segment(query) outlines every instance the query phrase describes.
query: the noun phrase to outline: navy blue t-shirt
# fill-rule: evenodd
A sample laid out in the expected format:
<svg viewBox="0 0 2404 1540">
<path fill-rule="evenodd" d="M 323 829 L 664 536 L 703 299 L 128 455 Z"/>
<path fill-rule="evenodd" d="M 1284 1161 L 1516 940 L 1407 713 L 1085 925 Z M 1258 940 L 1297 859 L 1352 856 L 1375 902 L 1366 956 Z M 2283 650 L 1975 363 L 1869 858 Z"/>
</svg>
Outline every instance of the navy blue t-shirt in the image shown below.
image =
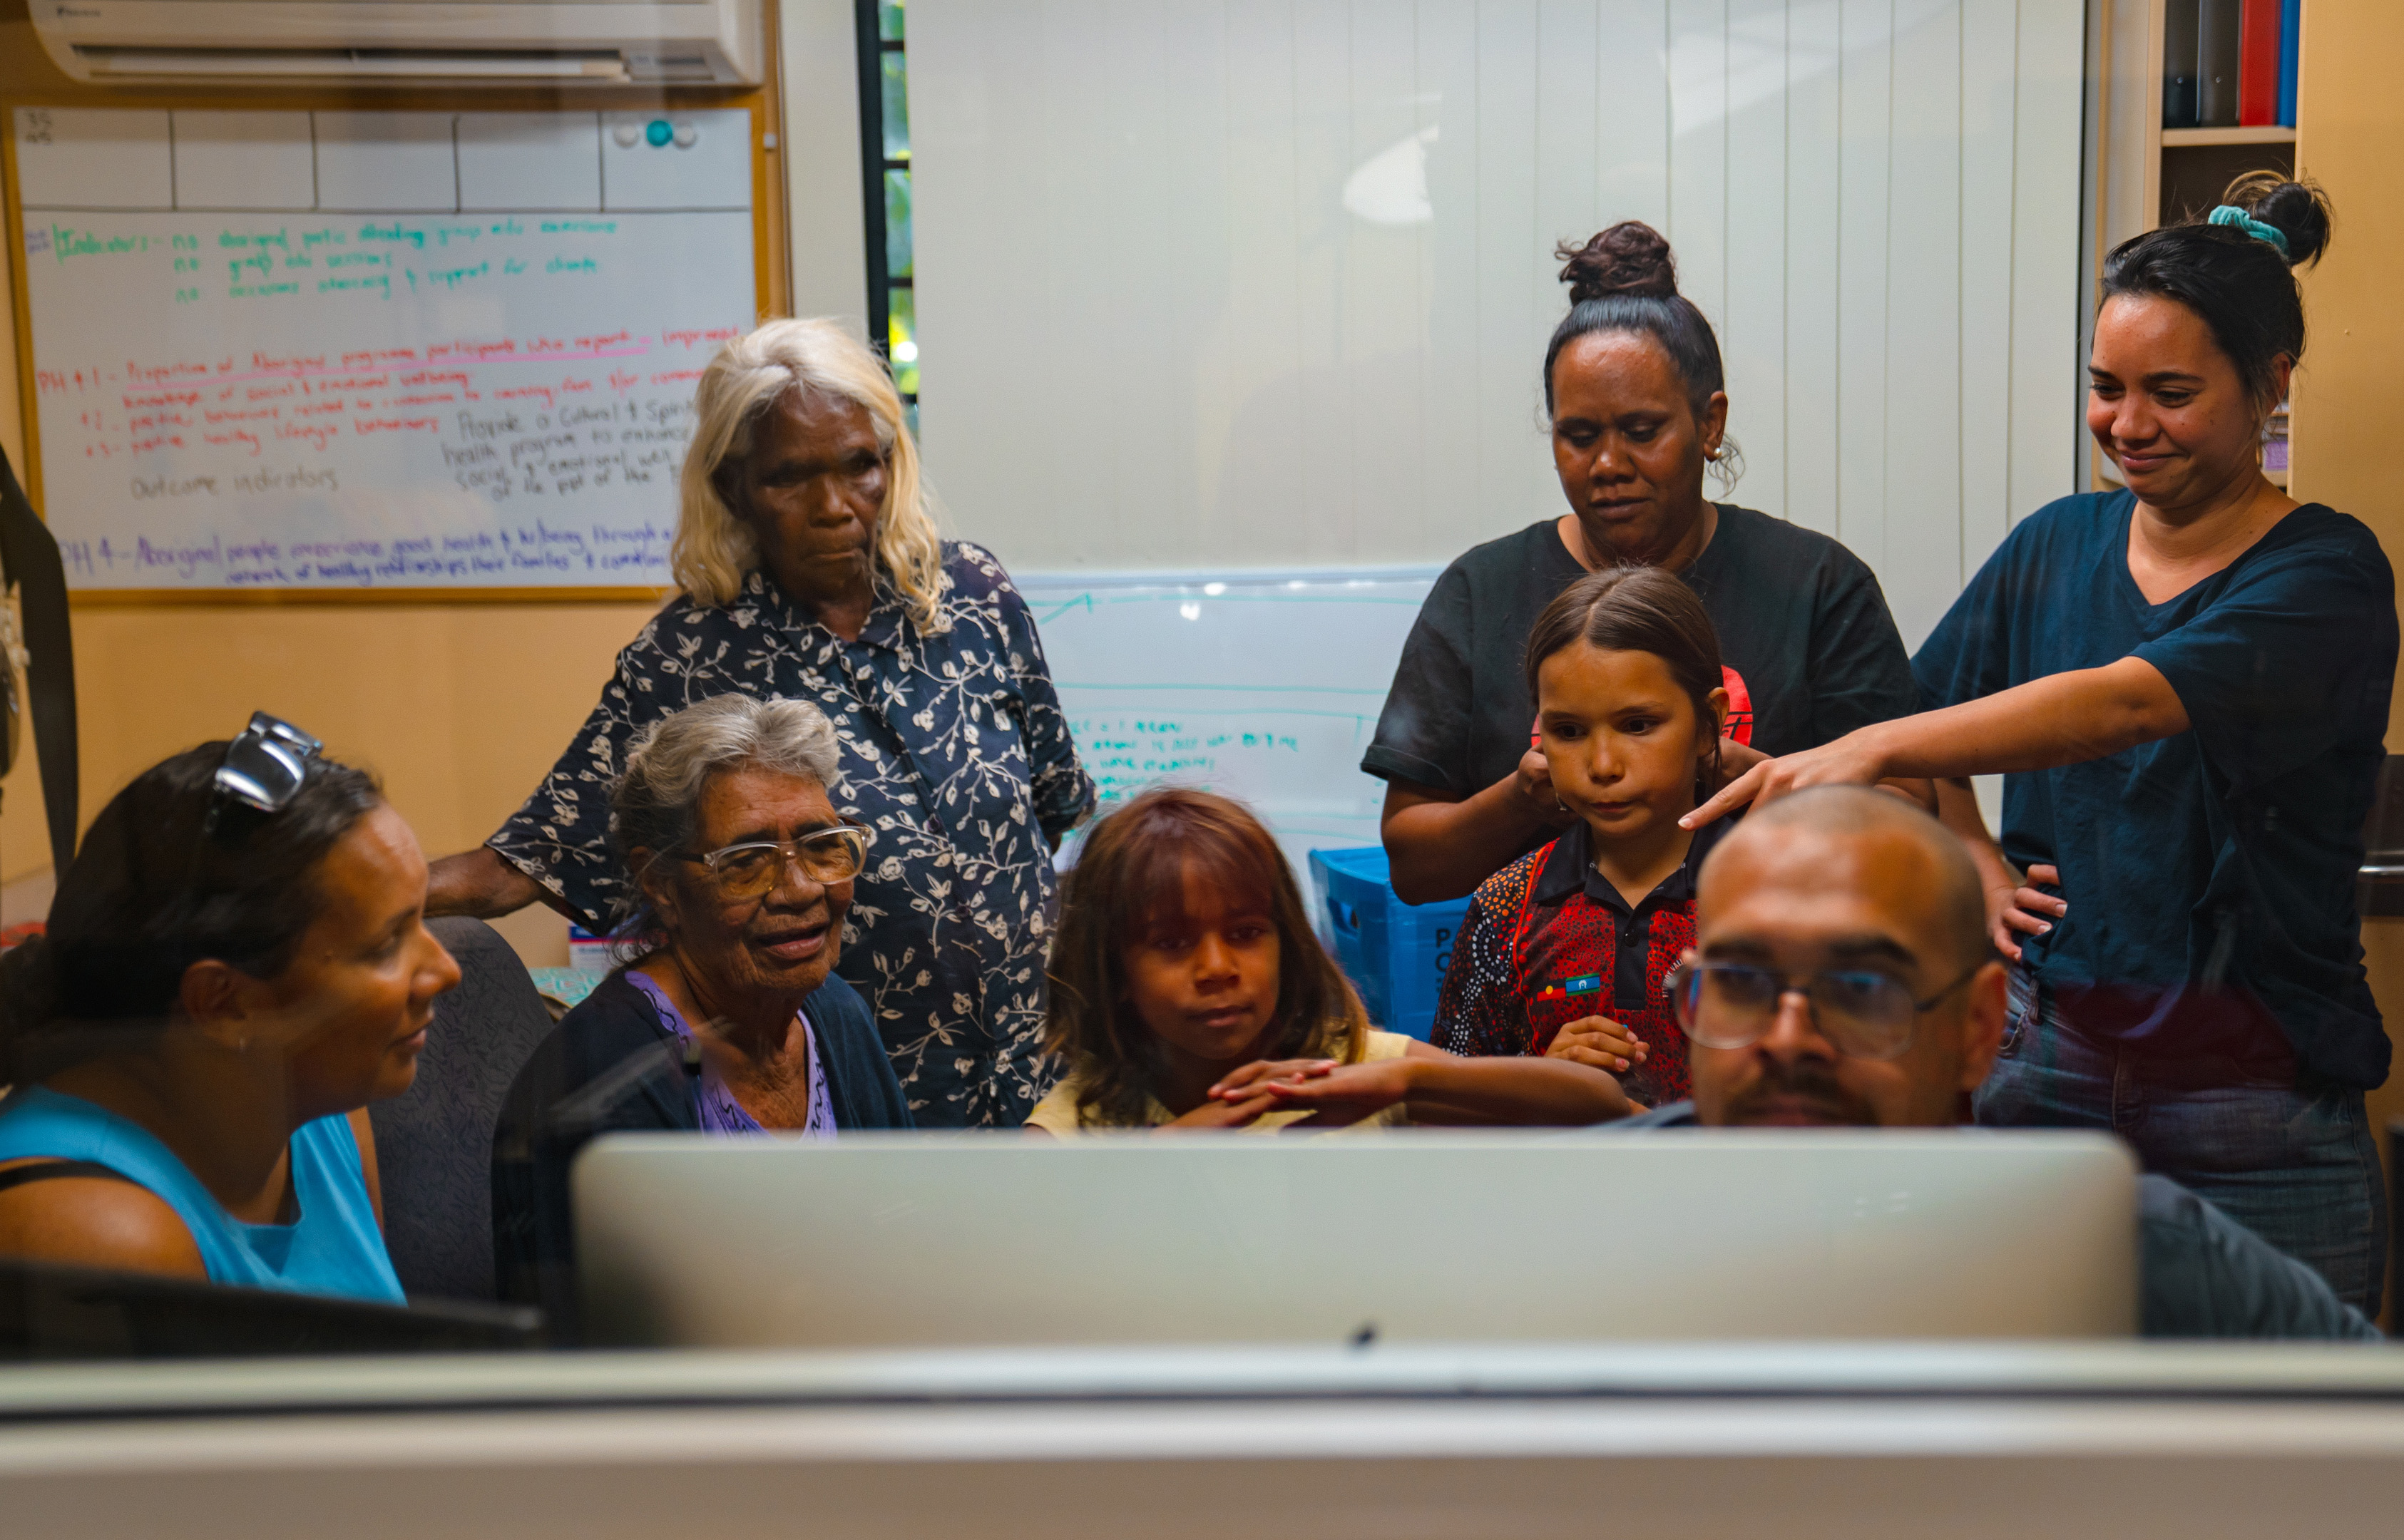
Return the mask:
<svg viewBox="0 0 2404 1540">
<path fill-rule="evenodd" d="M 2048 984 L 2119 986 L 2152 1006 L 2118 1017 L 2109 1030 L 2185 1048 L 2206 1046 L 2172 1034 L 2214 1015 L 2214 1001 L 2258 1002 L 2277 1022 L 2303 1072 L 2367 1089 L 2385 1080 L 2390 1048 L 2363 968 L 2355 895 L 2364 825 L 2382 762 L 2398 643 L 2392 569 L 2372 533 L 2357 520 L 2315 504 L 2292 511 L 2232 564 L 2159 605 L 2148 604 L 2130 574 L 2126 553 L 2134 498 L 2127 491 L 2061 498 L 2019 524 L 1964 591 L 1913 660 L 1923 710 L 1958 704 L 2054 673 L 2140 657 L 2159 671 L 2182 701 L 2191 730 L 2094 761 L 2006 777 L 2002 848 L 2017 865 L 2054 864 L 2070 909 L 2048 934 L 2024 942 L 2024 959 Z"/>
</svg>

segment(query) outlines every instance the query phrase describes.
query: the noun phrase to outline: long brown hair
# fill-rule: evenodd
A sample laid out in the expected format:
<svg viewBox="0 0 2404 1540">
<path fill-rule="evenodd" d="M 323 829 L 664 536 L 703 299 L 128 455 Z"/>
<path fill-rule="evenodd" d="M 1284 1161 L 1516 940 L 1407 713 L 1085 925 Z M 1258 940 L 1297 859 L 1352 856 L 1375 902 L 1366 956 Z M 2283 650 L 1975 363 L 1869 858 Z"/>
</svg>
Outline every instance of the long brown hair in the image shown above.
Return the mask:
<svg viewBox="0 0 2404 1540">
<path fill-rule="evenodd" d="M 1656 566 L 1625 563 L 1585 574 L 1567 586 L 1540 615 L 1530 631 L 1524 665 L 1530 697 L 1541 705 L 1538 677 L 1544 659 L 1582 640 L 1601 650 L 1642 652 L 1658 658 L 1695 707 L 1698 731 L 1709 734 L 1712 745 L 1709 771 L 1698 773 L 1698 800 L 1704 787 L 1719 784 L 1719 725 L 1709 698 L 1724 686 L 1722 657 L 1713 626 L 1699 599 L 1683 579 Z"/>
<path fill-rule="evenodd" d="M 1269 1058 L 1322 1057 L 1356 1061 L 1365 1048 L 1369 1022 L 1357 992 L 1318 940 L 1292 872 L 1270 834 L 1248 809 L 1226 798 L 1184 786 L 1161 786 L 1145 791 L 1095 825 L 1066 881 L 1061 917 L 1051 954 L 1046 1044 L 1083 1082 L 1078 1113 L 1095 1108 L 1102 1124 L 1141 1125 L 1163 1067 L 1159 1045 L 1130 1002 L 1123 952 L 1160 920 L 1181 914 L 1189 872 L 1228 895 L 1263 904 L 1279 934 L 1280 964 Z"/>
</svg>

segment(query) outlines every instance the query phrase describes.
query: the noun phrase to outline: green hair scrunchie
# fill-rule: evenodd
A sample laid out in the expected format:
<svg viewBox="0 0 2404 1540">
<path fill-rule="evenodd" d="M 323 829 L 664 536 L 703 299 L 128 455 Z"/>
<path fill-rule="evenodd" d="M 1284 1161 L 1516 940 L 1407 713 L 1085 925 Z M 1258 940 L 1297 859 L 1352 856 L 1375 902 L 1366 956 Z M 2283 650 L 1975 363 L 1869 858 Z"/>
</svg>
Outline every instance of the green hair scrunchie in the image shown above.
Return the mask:
<svg viewBox="0 0 2404 1540">
<path fill-rule="evenodd" d="M 2223 204 L 2215 208 L 2208 217 L 2208 224 L 2233 228 L 2247 235 L 2272 245 L 2284 260 L 2293 262 L 2285 234 L 2276 227 L 2256 218 L 2244 210 L 2233 205 Z"/>
</svg>

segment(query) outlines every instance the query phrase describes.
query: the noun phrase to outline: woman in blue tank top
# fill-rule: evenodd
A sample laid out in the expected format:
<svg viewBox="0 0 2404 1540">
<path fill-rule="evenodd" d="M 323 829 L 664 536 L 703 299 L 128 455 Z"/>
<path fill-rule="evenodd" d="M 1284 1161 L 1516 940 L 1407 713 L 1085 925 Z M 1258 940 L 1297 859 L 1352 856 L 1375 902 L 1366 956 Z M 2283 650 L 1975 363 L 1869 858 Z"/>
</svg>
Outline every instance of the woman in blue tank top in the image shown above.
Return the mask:
<svg viewBox="0 0 2404 1540">
<path fill-rule="evenodd" d="M 0 1255 L 398 1303 L 404 1298 L 384 1244 L 369 1103 L 403 1092 L 412 1080 L 436 995 L 457 983 L 458 966 L 422 923 L 427 868 L 412 835 L 367 773 L 320 758 L 314 739 L 261 714 L 240 737 L 177 755 L 141 775 L 101 812 L 59 888 L 44 936 L 0 957 L 0 1071 L 18 1088 L 0 1103 Z"/>
</svg>

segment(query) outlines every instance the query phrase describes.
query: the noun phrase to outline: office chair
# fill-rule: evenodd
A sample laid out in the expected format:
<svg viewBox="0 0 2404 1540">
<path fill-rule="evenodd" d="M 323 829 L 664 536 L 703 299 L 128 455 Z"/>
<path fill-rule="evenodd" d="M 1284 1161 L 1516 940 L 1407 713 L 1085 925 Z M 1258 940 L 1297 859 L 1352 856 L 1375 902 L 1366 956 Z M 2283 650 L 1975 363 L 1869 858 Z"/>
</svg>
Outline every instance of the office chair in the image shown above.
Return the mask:
<svg viewBox="0 0 2404 1540">
<path fill-rule="evenodd" d="M 370 1110 L 379 1156 L 387 1246 L 400 1281 L 412 1298 L 496 1299 L 492 1242 L 490 1165 L 495 1127 L 509 1087 L 554 1021 L 517 953 L 495 930 L 477 919 L 448 918 L 432 921 L 429 927 L 457 959 L 463 974 L 459 986 L 435 1001 L 434 1019 L 412 1089 Z"/>
</svg>

